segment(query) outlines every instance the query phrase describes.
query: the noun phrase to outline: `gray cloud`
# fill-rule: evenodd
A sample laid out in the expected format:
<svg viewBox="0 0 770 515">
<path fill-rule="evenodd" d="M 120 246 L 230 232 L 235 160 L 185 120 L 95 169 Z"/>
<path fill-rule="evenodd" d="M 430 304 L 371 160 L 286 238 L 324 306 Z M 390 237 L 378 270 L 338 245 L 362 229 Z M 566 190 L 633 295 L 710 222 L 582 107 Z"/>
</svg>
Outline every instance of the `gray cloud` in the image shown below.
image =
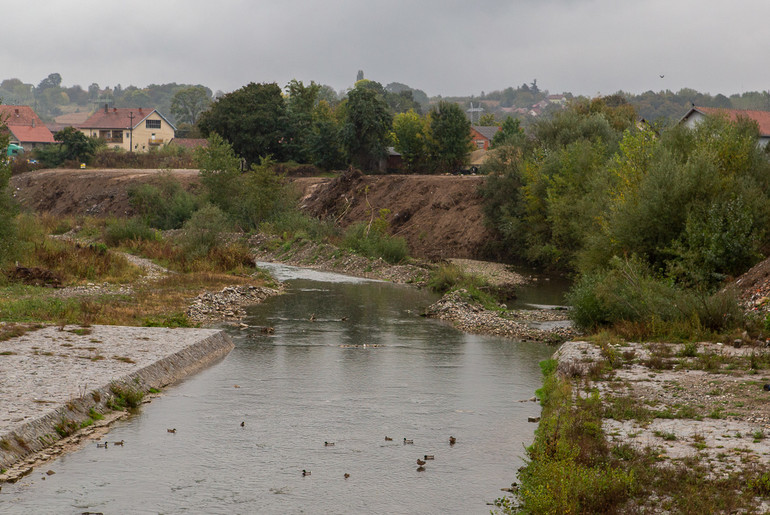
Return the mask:
<svg viewBox="0 0 770 515">
<path fill-rule="evenodd" d="M 363 69 L 367 77 L 385 83 L 396 81 L 424 90 L 430 95 L 466 95 L 518 85 L 537 79 L 540 86 L 554 92 L 568 91 L 589 95 L 689 87 L 714 94 L 769 89 L 770 71 L 764 65 L 764 50 L 770 47 L 765 23 L 770 17 L 770 3 L 763 0 L 745 0 L 729 3 L 719 0 L 655 0 L 640 2 L 602 0 L 488 1 L 474 4 L 452 0 L 403 1 L 305 0 L 263 1 L 139 0 L 131 4 L 89 1 L 68 2 L 39 0 L 14 7 L 14 23 L 5 23 L 0 54 L 7 65 L 2 78 L 16 77 L 35 84 L 53 71 L 62 74 L 64 85 L 98 83 L 103 86 L 176 82 L 202 84 L 229 92 L 250 82 L 276 82 L 284 86 L 291 78 L 328 84 L 339 90 L 351 86 L 358 69 Z"/>
</svg>

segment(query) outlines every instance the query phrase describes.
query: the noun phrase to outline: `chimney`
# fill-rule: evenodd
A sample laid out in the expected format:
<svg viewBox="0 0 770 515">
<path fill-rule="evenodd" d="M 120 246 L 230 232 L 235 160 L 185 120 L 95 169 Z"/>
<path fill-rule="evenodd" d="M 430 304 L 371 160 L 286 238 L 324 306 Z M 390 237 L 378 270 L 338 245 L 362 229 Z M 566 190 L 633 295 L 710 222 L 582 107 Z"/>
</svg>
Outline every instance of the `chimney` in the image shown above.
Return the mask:
<svg viewBox="0 0 770 515">
<path fill-rule="evenodd" d="M 141 115 L 142 112 L 142 108 L 140 107 L 139 106 L 138 110 Z"/>
<path fill-rule="evenodd" d="M 32 128 L 35 128 L 36 126 L 36 121 L 33 117 L 32 122 Z"/>
<path fill-rule="evenodd" d="M 108 104 L 105 103 L 104 106 L 104 112 L 107 113 L 108 113 Z"/>
<path fill-rule="evenodd" d="M 18 118 L 19 114 L 19 110 L 17 107 L 15 110 L 15 114 Z"/>
<path fill-rule="evenodd" d="M 113 112 L 116 113 L 117 112 L 117 108 L 113 108 Z"/>
</svg>

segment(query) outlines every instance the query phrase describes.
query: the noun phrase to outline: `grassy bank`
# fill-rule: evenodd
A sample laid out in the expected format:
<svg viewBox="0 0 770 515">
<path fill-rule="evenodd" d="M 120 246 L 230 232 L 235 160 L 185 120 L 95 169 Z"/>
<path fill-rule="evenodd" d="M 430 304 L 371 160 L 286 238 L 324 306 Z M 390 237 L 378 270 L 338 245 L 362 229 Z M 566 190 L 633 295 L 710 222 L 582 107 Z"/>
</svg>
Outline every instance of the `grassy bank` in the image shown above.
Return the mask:
<svg viewBox="0 0 770 515">
<path fill-rule="evenodd" d="M 556 360 L 543 361 L 544 384 L 537 394 L 544 410 L 533 444 L 526 450 L 527 464 L 520 470 L 514 496 L 497 500 L 497 512 L 502 513 L 641 513 L 647 512 L 706 513 L 762 512 L 768 508 L 761 503 L 770 499 L 770 474 L 744 448 L 738 466 L 715 466 L 702 451 L 707 445 L 705 437 L 696 431 L 686 445 L 694 450 L 690 456 L 674 458 L 667 455 L 665 447 L 654 444 L 645 446 L 632 439 L 608 438 L 606 419 L 634 419 L 643 426 L 661 418 L 698 419 L 696 408 L 673 410 L 651 404 L 630 396 L 620 396 L 607 391 L 607 384 L 612 385 L 613 371 L 635 357 L 615 355 L 608 349 L 587 368 L 588 376 L 566 377 L 558 373 Z M 675 432 L 656 431 L 653 440 L 668 441 L 682 437 Z M 716 448 L 716 457 L 725 459 L 728 449 Z"/>
</svg>

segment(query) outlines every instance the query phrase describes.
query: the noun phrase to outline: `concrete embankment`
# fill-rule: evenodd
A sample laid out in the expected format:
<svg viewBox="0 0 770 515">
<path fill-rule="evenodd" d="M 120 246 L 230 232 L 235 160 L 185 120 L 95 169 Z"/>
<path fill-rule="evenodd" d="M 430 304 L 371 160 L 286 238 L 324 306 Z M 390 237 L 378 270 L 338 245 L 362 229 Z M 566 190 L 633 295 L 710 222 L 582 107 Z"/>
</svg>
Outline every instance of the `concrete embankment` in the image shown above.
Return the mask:
<svg viewBox="0 0 770 515">
<path fill-rule="evenodd" d="M 181 329 L 102 326 L 66 326 L 41 328 L 0 343 L 0 435 L 0 469 L 11 469 L 34 459 L 29 456 L 54 446 L 62 438 L 94 422 L 93 413 L 104 413 L 110 421 L 116 418 L 109 407 L 120 392 L 144 392 L 171 384 L 225 356 L 234 346 L 224 331 L 213 329 Z M 7 474 L 0 474 L 0 482 L 18 477 L 19 471 L 9 470 Z"/>
</svg>

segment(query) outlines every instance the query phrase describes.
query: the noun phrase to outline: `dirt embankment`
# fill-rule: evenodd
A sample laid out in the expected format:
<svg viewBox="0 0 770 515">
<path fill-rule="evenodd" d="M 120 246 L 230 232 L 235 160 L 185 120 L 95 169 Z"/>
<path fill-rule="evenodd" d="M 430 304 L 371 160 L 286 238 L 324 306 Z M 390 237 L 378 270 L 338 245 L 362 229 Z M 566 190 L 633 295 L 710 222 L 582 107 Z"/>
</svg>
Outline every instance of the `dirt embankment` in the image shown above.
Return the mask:
<svg viewBox="0 0 770 515">
<path fill-rule="evenodd" d="M 100 216 L 124 216 L 134 214 L 129 201 L 128 194 L 130 187 L 157 182 L 163 172 L 160 170 L 140 169 L 44 169 L 25 173 L 11 178 L 10 183 L 13 194 L 25 208 L 38 212 L 46 212 L 57 215 L 75 215 L 84 214 Z M 198 171 L 186 169 L 169 170 L 186 188 L 195 188 L 198 184 Z"/>
<path fill-rule="evenodd" d="M 483 177 L 381 175 L 368 176 L 351 170 L 335 178 L 295 178 L 295 182 L 304 193 L 301 206 L 308 212 L 323 219 L 332 218 L 344 228 L 359 221 L 369 221 L 379 216 L 380 209 L 389 209 L 388 219 L 393 233 L 406 238 L 413 256 L 433 260 L 451 258 L 478 258 L 490 235 L 484 226 L 478 187 L 484 181 Z M 90 214 L 100 216 L 124 216 L 134 214 L 127 197 L 130 186 L 157 181 L 161 171 L 129 169 L 55 169 L 34 171 L 10 178 L 13 193 L 23 206 L 32 210 L 60 215 Z M 188 189 L 198 186 L 197 170 L 170 170 Z"/>
<path fill-rule="evenodd" d="M 413 256 L 435 260 L 451 258 L 479 258 L 486 243 L 492 236 L 483 225 L 482 200 L 477 190 L 485 178 L 477 176 L 466 176 L 364 175 L 356 171 L 349 171 L 333 179 L 297 179 L 296 183 L 304 188 L 305 194 L 301 204 L 306 211 L 322 219 L 333 219 L 343 227 L 362 221 L 368 222 L 379 215 L 381 209 L 389 209 L 387 217 L 394 235 L 405 237 Z"/>
</svg>

